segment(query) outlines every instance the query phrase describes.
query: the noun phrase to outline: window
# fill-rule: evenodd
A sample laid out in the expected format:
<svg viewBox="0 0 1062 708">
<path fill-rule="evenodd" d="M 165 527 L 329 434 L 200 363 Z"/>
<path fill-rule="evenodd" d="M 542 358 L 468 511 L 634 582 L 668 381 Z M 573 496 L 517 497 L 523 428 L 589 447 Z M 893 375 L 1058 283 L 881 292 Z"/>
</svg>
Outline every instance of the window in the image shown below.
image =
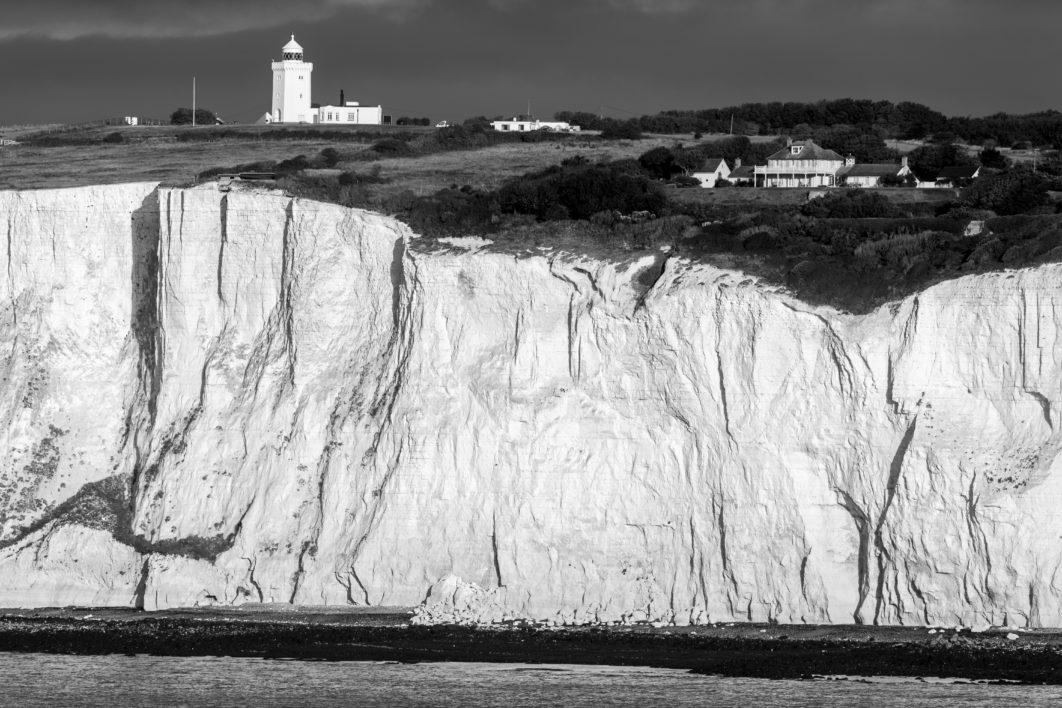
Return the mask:
<svg viewBox="0 0 1062 708">
<path fill-rule="evenodd" d="M 791 154 L 793 155 L 797 155 L 801 153 L 803 148 L 803 146 L 799 145 L 792 145 L 791 148 Z"/>
</svg>

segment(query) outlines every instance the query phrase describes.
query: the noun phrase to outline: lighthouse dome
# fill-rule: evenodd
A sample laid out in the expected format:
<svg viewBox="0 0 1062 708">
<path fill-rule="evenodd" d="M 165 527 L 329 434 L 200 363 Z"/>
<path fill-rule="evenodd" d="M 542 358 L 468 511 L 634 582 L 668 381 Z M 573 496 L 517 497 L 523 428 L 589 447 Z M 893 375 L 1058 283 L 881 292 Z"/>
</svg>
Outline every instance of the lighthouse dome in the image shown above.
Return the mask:
<svg viewBox="0 0 1062 708">
<path fill-rule="evenodd" d="M 301 60 L 304 52 L 303 47 L 296 41 L 292 33 L 291 40 L 282 48 L 284 59 L 296 59 Z"/>
</svg>

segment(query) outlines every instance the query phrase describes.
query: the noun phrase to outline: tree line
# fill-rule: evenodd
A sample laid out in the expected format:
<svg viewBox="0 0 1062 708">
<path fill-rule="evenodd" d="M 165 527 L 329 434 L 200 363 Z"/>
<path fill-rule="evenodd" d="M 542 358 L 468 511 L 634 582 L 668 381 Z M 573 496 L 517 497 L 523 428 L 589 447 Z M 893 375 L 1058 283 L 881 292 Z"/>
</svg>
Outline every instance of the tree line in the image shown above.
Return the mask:
<svg viewBox="0 0 1062 708">
<path fill-rule="evenodd" d="M 816 130 L 846 128 L 890 139 L 958 139 L 979 145 L 989 140 L 1006 147 L 1049 147 L 1062 150 L 1062 113 L 1052 110 L 1029 114 L 998 113 L 987 117 L 949 117 L 924 105 L 916 103 L 845 98 L 813 102 L 784 102 L 746 103 L 729 107 L 694 110 L 669 110 L 628 120 L 644 132 L 672 134 L 683 133 L 734 133 L 744 135 L 810 134 Z M 585 129 L 600 130 L 616 124 L 616 120 L 585 111 L 562 111 L 555 114 L 556 119 L 578 124 Z"/>
</svg>

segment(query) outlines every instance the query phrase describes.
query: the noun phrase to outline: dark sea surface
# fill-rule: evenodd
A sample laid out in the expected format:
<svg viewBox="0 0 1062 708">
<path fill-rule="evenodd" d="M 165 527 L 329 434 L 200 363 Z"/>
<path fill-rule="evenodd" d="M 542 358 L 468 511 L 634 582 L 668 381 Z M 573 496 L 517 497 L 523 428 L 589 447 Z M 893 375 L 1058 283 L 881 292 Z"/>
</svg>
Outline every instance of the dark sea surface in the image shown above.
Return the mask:
<svg viewBox="0 0 1062 708">
<path fill-rule="evenodd" d="M 967 706 L 1062 706 L 1062 686 L 1024 686 L 913 679 L 822 679 L 803 681 L 730 678 L 700 676 L 677 670 L 588 666 L 467 663 L 419 663 L 286 661 L 216 657 L 94 656 L 0 653 L 0 706 L 264 706 L 420 706 L 443 705 L 478 706 L 742 706 L 873 706 L 877 708 L 926 705 Z"/>
</svg>

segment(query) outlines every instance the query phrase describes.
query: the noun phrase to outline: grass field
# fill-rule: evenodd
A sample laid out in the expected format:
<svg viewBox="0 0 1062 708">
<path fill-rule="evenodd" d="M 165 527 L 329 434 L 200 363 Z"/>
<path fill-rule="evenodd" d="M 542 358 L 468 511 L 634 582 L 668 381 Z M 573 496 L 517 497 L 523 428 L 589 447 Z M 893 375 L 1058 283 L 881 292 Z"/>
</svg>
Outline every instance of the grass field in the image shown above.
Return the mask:
<svg viewBox="0 0 1062 708">
<path fill-rule="evenodd" d="M 369 151 L 371 140 L 402 132 L 429 132 L 431 128 L 358 126 L 357 132 L 345 127 L 297 126 L 290 129 L 310 133 L 312 137 L 269 139 L 269 131 L 279 130 L 271 126 L 205 127 L 142 126 L 94 128 L 74 134 L 48 131 L 50 135 L 74 141 L 97 141 L 113 132 L 121 134 L 125 142 L 38 146 L 27 144 L 0 149 L 0 189 L 37 189 L 147 181 L 176 185 L 192 183 L 197 174 L 208 169 L 266 160 L 281 160 L 300 155 L 313 156 L 328 147 L 335 147 L 342 156 L 339 169 L 365 171 L 377 163 L 386 182 L 375 189 L 382 197 L 408 189 L 421 196 L 453 184 L 493 188 L 507 178 L 554 164 L 578 154 L 593 160 L 635 157 L 656 146 L 675 144 L 681 136 L 654 136 L 638 141 L 600 141 L 596 136 L 559 142 L 509 143 L 476 150 L 458 150 L 411 157 L 381 159 Z M 194 131 L 204 136 L 229 133 L 217 140 L 181 142 L 177 136 Z M 684 144 L 695 144 L 687 135 Z"/>
</svg>

